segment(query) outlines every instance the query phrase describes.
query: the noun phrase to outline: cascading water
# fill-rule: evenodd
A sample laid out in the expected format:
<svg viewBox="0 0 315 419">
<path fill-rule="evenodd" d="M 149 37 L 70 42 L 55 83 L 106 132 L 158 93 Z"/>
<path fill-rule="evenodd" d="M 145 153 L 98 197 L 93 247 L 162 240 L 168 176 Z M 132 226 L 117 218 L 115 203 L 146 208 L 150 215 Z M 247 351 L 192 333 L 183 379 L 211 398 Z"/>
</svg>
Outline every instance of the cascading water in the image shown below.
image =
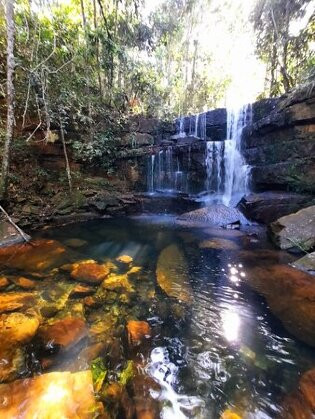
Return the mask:
<svg viewBox="0 0 315 419">
<path fill-rule="evenodd" d="M 252 115 L 252 109 L 251 105 L 246 105 L 239 108 L 230 108 L 227 112 L 227 138 L 225 142 L 224 165 L 225 174 L 224 183 L 224 191 L 222 200 L 223 204 L 228 206 L 232 204 L 234 200 L 240 198 L 242 194 L 245 194 L 248 186 L 248 179 L 249 171 L 241 152 L 241 138 L 244 127 L 251 121 Z"/>
<path fill-rule="evenodd" d="M 174 192 L 188 192 L 188 175 L 187 170 L 185 170 L 178 156 L 173 156 L 173 151 L 172 147 L 169 147 L 164 150 L 160 150 L 158 154 L 156 155 L 149 156 L 148 160 L 147 175 L 147 191 L 151 194 L 155 192 L 165 192 L 169 193 Z"/>
</svg>

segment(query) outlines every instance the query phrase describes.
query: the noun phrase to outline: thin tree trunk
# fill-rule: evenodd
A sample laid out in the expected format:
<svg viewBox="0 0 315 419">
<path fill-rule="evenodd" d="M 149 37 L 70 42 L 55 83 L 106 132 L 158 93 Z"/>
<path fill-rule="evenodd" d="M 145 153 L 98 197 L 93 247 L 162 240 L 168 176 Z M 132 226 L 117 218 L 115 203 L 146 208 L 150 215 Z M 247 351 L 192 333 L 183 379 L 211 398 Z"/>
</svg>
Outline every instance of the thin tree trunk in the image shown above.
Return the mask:
<svg viewBox="0 0 315 419">
<path fill-rule="evenodd" d="M 66 166 L 66 171 L 68 180 L 69 188 L 70 193 L 72 193 L 72 184 L 71 171 L 68 157 L 65 140 L 63 123 L 62 118 L 59 119 L 60 123 L 60 127 L 61 139 L 62 141 L 64 154 Z"/>
<path fill-rule="evenodd" d="M 15 94 L 14 87 L 14 70 L 15 66 L 14 53 L 14 35 L 15 31 L 14 20 L 14 0 L 7 0 L 6 5 L 6 15 L 7 37 L 7 122 L 6 135 L 3 153 L 0 192 L 0 198 L 3 199 L 7 193 L 7 188 L 11 143 L 13 138 L 14 124 Z"/>
<path fill-rule="evenodd" d="M 100 68 L 99 49 L 99 39 L 97 34 L 96 45 L 96 51 L 97 71 L 98 79 L 100 94 L 101 98 L 103 98 L 103 92 L 101 74 Z M 97 13 L 96 0 L 93 0 L 93 6 L 94 22 L 94 26 L 95 32 L 97 29 Z"/>
</svg>

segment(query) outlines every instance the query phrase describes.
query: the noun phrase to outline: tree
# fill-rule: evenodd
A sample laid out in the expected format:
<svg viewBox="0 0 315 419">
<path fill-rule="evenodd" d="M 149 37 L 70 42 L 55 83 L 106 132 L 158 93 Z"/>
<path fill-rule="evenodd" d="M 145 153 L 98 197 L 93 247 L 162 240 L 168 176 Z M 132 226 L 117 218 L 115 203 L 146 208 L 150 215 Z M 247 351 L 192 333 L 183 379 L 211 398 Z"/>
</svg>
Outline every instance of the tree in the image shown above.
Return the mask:
<svg viewBox="0 0 315 419">
<path fill-rule="evenodd" d="M 254 8 L 251 18 L 256 34 L 256 43 L 258 56 L 267 64 L 267 77 L 269 84 L 269 96 L 275 96 L 288 91 L 301 80 L 301 77 L 311 55 L 310 47 L 311 35 L 309 31 L 312 20 L 312 17 L 306 26 L 299 34 L 294 36 L 290 32 L 290 27 L 291 23 L 303 17 L 305 13 L 307 5 L 311 3 L 311 0 L 258 0 Z"/>
<path fill-rule="evenodd" d="M 15 32 L 14 15 L 14 0 L 6 0 L 6 17 L 7 39 L 7 123 L 5 141 L 3 153 L 0 192 L 0 199 L 6 198 L 8 178 L 10 155 L 10 150 L 14 129 L 14 112 L 15 102 L 14 79 L 15 62 L 14 55 L 14 36 Z"/>
</svg>

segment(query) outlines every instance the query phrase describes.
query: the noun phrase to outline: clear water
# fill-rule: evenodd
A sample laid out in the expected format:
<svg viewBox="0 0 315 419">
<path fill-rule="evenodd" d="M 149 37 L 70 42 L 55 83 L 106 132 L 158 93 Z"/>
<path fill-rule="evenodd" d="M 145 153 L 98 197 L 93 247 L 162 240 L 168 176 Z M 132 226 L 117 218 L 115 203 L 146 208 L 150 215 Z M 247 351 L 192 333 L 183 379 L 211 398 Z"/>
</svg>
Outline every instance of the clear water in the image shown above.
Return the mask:
<svg viewBox="0 0 315 419">
<path fill-rule="evenodd" d="M 54 239 L 66 247 L 65 260 L 57 264 L 91 258 L 101 263 L 126 254 L 134 258 L 134 265 L 143 267 L 143 280 L 134 283 L 135 292 L 127 302 L 120 301 L 118 293 L 116 299 L 107 301 L 102 307 L 85 311 L 86 322 L 91 328 L 96 319 L 105 321 L 113 315 L 116 322 L 114 329 L 110 331 L 120 343 L 121 355 L 116 362 L 111 361 L 106 381 L 115 381 L 117 372 L 123 368 L 127 360 L 141 361 L 140 374 L 152 378 L 158 385 L 150 388 L 150 396 L 158 406 L 158 413 L 151 417 L 171 418 L 219 418 L 227 408 L 249 418 L 275 418 L 280 409 L 282 398 L 297 386 L 300 374 L 315 365 L 315 354 L 313 350 L 296 339 L 286 331 L 279 320 L 271 314 L 264 299 L 257 294 L 248 283 L 248 266 L 242 262 L 241 256 L 244 249 L 256 252 L 269 246 L 261 234 L 251 241 L 247 235 L 234 237 L 233 232 L 177 228 L 172 217 L 149 217 L 120 220 L 101 220 L 66 226 L 37 233 L 37 238 Z M 182 286 L 188 288 L 192 299 L 185 303 L 167 295 L 159 286 L 156 277 L 156 266 L 161 251 L 171 245 L 175 245 L 185 257 L 184 269 L 175 259 L 170 274 L 174 281 L 184 276 L 185 280 Z M 131 319 L 147 321 L 152 329 L 152 338 L 145 347 L 140 346 L 135 353 L 129 351 L 125 336 L 126 322 Z M 228 240 L 228 247 L 234 244 L 234 250 L 201 248 L 200 242 L 216 238 Z M 44 280 L 39 284 L 39 291 L 47 293 L 56 286 L 56 281 Z M 37 365 L 41 355 L 32 347 L 33 360 L 29 374 L 33 374 L 32 365 Z M 263 261 L 268 264 L 287 260 L 281 253 L 275 258 L 273 252 L 273 259 Z M 84 240 L 82 247 L 74 248 L 69 245 L 69 239 Z M 51 370 L 66 368 L 61 360 Z M 123 418 L 124 414 L 112 410 L 112 417 Z M 13 273 L 12 269 L 2 266 L 2 274 Z M 70 278 L 63 276 L 58 280 L 69 283 Z M 26 276 L 31 276 L 32 272 L 22 272 Z M 257 264 L 261 263 L 257 253 Z M 73 353 L 73 358 L 77 359 L 77 353 Z M 43 260 L 49 255 L 43 254 Z M 133 401 L 132 391 L 129 396 Z"/>
</svg>

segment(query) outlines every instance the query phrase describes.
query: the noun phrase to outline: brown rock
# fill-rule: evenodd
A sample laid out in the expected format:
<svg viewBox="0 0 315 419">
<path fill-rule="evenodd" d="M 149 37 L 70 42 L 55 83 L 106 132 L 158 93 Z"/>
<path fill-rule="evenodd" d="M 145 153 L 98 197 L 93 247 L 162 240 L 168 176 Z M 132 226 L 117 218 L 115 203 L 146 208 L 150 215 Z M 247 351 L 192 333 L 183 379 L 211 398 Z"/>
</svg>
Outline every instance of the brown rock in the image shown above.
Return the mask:
<svg viewBox="0 0 315 419">
<path fill-rule="evenodd" d="M 128 341 L 131 346 L 137 346 L 141 344 L 142 342 L 151 337 L 151 330 L 150 326 L 147 322 L 143 321 L 130 320 L 127 324 Z"/>
<path fill-rule="evenodd" d="M 35 316 L 27 316 L 21 313 L 13 313 L 0 316 L 0 339 L 1 343 L 0 350 L 0 382 L 8 381 L 16 378 L 21 369 L 24 367 L 24 355 L 23 351 L 20 347 L 31 340 L 35 334 L 39 326 L 39 319 Z"/>
<path fill-rule="evenodd" d="M 0 249 L 0 264 L 10 267 L 20 269 L 26 271 L 43 271 L 57 265 L 64 259 L 65 249 L 58 241 L 40 239 L 27 243 L 1 248 Z"/>
<path fill-rule="evenodd" d="M 92 284 L 99 284 L 107 277 L 109 273 L 109 269 L 107 265 L 101 265 L 93 260 L 85 260 L 87 261 L 82 261 L 78 263 L 73 264 L 71 273 L 71 277 L 75 280 Z"/>
<path fill-rule="evenodd" d="M 188 266 L 183 252 L 174 244 L 163 249 L 159 256 L 157 264 L 156 273 L 158 283 L 162 290 L 169 296 L 188 303 L 192 301 L 192 291 L 188 275 Z"/>
<path fill-rule="evenodd" d="M 238 250 L 239 248 L 236 243 L 232 241 L 227 239 L 218 238 L 214 238 L 210 240 L 206 240 L 202 241 L 199 245 L 199 248 L 204 249 L 228 250 Z"/>
<path fill-rule="evenodd" d="M 13 282 L 18 286 L 22 288 L 27 290 L 34 289 L 36 286 L 36 282 L 24 277 L 20 277 L 13 279 Z"/>
<path fill-rule="evenodd" d="M 0 417 L 4 419 L 15 418 L 37 418 L 46 419 L 69 418 L 91 419 L 97 415 L 101 407 L 95 400 L 93 389 L 92 375 L 90 371 L 83 371 L 73 374 L 66 372 L 54 372 L 28 379 L 18 380 L 10 384 L 0 386 L 0 399 L 6 401 L 0 405 Z"/>
<path fill-rule="evenodd" d="M 78 318 L 67 317 L 57 321 L 49 325 L 44 326 L 39 329 L 38 336 L 41 342 L 45 348 L 50 349 L 54 347 L 60 350 L 67 350 L 77 344 L 81 340 L 87 336 L 87 328 L 85 323 L 82 319 Z"/>
<path fill-rule="evenodd" d="M 114 290 L 116 291 L 124 289 L 128 292 L 133 292 L 134 290 L 131 284 L 128 279 L 128 276 L 125 274 L 118 275 L 118 274 L 111 273 L 103 282 L 102 287 L 108 290 Z"/>
<path fill-rule="evenodd" d="M 285 398 L 283 404 L 282 410 L 280 416 L 281 419 L 313 419 L 315 412 L 315 369 L 308 371 L 304 373 L 300 381 L 298 389 L 290 395 Z"/>
<path fill-rule="evenodd" d="M 75 298 L 82 298 L 88 296 L 89 296 L 95 293 L 95 289 L 89 286 L 81 285 L 77 284 L 75 287 L 71 292 L 70 297 Z"/>
<path fill-rule="evenodd" d="M 10 282 L 9 281 L 6 277 L 0 277 L 0 290 L 4 289 L 8 286 Z"/>
<path fill-rule="evenodd" d="M 131 256 L 127 255 L 122 255 L 116 258 L 116 264 L 120 271 L 122 272 L 126 272 L 131 266 L 133 262 L 133 258 Z"/>
<path fill-rule="evenodd" d="M 0 294 L 0 313 L 9 312 L 14 311 L 20 309 L 26 309 L 34 306 L 36 299 L 36 294 L 23 292 L 15 293 Z"/>
</svg>

